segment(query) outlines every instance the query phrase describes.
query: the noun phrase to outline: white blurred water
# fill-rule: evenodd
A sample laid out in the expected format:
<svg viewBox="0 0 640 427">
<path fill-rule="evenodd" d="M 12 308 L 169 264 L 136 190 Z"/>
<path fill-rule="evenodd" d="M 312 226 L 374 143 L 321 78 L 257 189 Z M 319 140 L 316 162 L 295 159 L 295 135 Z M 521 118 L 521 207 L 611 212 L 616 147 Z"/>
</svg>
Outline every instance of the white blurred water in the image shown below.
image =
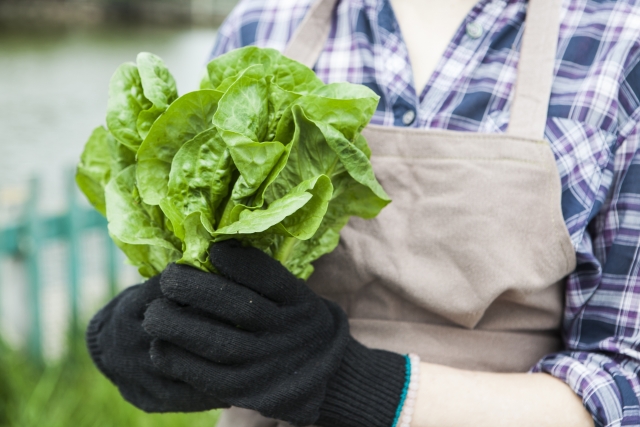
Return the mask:
<svg viewBox="0 0 640 427">
<path fill-rule="evenodd" d="M 26 185 L 30 177 L 37 175 L 42 181 L 40 210 L 44 215 L 62 211 L 65 205 L 65 178 L 77 162 L 85 141 L 93 128 L 104 123 L 108 83 L 111 75 L 118 65 L 127 61 L 134 61 L 138 51 L 150 51 L 162 57 L 175 77 L 180 95 L 196 89 L 215 39 L 215 30 L 112 29 L 96 31 L 75 31 L 54 35 L 0 34 L 0 227 L 15 220 L 22 212 Z M 67 288 L 66 247 L 62 242 L 50 242 L 42 250 L 43 279 L 41 300 L 44 353 L 49 357 L 55 357 L 62 351 L 69 304 Z M 22 263 L 15 259 L 0 258 L 0 336 L 16 346 L 23 345 L 28 327 L 26 281 Z M 107 287 L 104 271 L 104 234 L 88 232 L 83 241 L 83 269 L 81 294 L 83 317 L 87 318 L 105 298 Z M 122 287 L 140 280 L 133 268 L 123 267 L 120 280 Z"/>
<path fill-rule="evenodd" d="M 74 166 L 92 129 L 104 122 L 109 78 L 120 63 L 134 61 L 139 51 L 150 51 L 162 57 L 176 78 L 180 94 L 196 89 L 215 38 L 215 30 L 150 30 L 118 29 L 92 32 L 74 32 L 51 36 L 35 36 L 0 34 L 0 187 L 4 198 L 10 202 L 20 196 L 12 188 L 23 185 L 31 175 L 38 174 L 43 178 L 44 210 L 58 209 L 63 202 L 62 189 L 63 171 Z"/>
</svg>

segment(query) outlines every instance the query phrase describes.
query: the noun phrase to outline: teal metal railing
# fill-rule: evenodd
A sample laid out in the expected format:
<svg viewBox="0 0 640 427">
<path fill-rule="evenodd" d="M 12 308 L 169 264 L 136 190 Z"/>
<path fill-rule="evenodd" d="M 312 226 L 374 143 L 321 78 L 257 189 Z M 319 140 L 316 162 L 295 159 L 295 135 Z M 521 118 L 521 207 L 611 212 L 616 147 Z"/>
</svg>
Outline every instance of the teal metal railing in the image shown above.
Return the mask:
<svg viewBox="0 0 640 427">
<path fill-rule="evenodd" d="M 40 179 L 34 178 L 29 182 L 28 195 L 23 214 L 18 222 L 7 226 L 0 225 L 0 257 L 15 257 L 24 263 L 27 272 L 28 288 L 28 305 L 29 327 L 27 341 L 28 353 L 36 360 L 42 360 L 41 304 L 42 270 L 40 252 L 44 244 L 52 240 L 62 240 L 67 244 L 68 293 L 70 311 L 69 324 L 69 334 L 76 334 L 80 331 L 79 304 L 82 269 L 81 242 L 86 231 L 94 229 L 101 230 L 106 235 L 106 270 L 110 296 L 116 294 L 118 273 L 117 249 L 108 235 L 106 219 L 92 208 L 85 207 L 80 203 L 73 173 L 69 173 L 66 180 L 66 209 L 62 214 L 51 216 L 41 216 L 38 211 L 38 202 L 40 198 Z"/>
</svg>

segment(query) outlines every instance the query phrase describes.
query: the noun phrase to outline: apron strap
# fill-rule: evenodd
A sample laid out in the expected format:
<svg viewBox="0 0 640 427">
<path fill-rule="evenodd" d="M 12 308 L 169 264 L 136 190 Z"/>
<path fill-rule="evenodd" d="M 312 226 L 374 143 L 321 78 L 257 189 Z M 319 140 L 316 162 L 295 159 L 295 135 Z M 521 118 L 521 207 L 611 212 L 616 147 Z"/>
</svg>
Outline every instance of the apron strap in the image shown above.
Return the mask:
<svg viewBox="0 0 640 427">
<path fill-rule="evenodd" d="M 313 68 L 325 45 L 331 29 L 331 19 L 334 8 L 338 0 L 317 0 L 312 6 L 301 23 L 292 36 L 291 40 L 285 49 L 283 53 L 290 58 L 298 61 L 310 68 Z"/>
<path fill-rule="evenodd" d="M 523 36 L 513 100 L 507 133 L 511 135 L 538 140 L 543 139 L 548 110 L 548 106 L 555 69 L 555 61 L 560 22 L 561 4 L 562 0 L 529 0 L 525 29 Z M 284 51 L 285 55 L 312 68 L 323 50 L 330 31 L 332 14 L 338 0 L 316 0 L 294 33 L 288 45 Z"/>
<path fill-rule="evenodd" d="M 562 0 L 529 0 L 524 33 L 518 66 L 518 70 L 507 133 L 514 136 L 542 140 L 544 136 L 548 112 L 548 108 L 555 70 L 555 62 L 560 24 L 560 19 Z"/>
</svg>

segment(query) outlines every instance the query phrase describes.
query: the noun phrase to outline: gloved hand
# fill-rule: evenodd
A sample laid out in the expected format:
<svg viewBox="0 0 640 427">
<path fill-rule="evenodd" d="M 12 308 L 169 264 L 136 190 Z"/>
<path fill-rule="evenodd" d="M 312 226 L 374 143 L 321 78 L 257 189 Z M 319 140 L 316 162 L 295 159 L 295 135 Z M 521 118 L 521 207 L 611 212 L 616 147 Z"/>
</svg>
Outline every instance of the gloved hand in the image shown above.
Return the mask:
<svg viewBox="0 0 640 427">
<path fill-rule="evenodd" d="M 158 339 L 152 342 L 151 358 L 155 366 L 169 376 L 178 378 L 234 406 L 256 410 L 265 416 L 286 421 L 296 425 L 316 425 L 336 427 L 389 427 L 393 422 L 405 381 L 406 359 L 399 354 L 366 348 L 351 337 L 346 314 L 338 305 L 318 296 L 279 263 L 259 250 L 242 246 L 235 240 L 212 245 L 209 258 L 221 275 L 207 273 L 182 265 L 171 265 L 161 274 L 161 289 L 166 298 L 155 300 L 146 311 L 143 326 L 148 333 Z"/>
<path fill-rule="evenodd" d="M 197 390 L 185 382 L 171 378 L 159 371 L 151 362 L 149 351 L 152 339 L 142 328 L 143 315 L 148 305 L 154 300 L 163 296 L 160 290 L 160 276 L 156 276 L 145 283 L 127 288 L 97 313 L 90 322 L 86 333 L 86 337 L 89 353 L 100 371 L 116 385 L 125 399 L 137 407 L 148 412 L 190 412 L 201 411 L 229 406 L 213 397 Z"/>
</svg>

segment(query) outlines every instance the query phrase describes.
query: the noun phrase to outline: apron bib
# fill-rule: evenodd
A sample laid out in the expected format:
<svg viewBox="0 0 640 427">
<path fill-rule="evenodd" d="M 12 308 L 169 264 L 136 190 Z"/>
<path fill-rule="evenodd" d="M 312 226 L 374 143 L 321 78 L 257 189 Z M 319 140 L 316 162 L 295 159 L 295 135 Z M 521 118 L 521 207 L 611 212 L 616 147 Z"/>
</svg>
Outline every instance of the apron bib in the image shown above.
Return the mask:
<svg viewBox="0 0 640 427">
<path fill-rule="evenodd" d="M 371 160 L 376 176 L 393 201 L 373 221 L 353 217 L 341 233 L 341 242 L 334 252 L 319 259 L 307 284 L 318 294 L 339 303 L 349 315 L 352 335 L 366 346 L 403 353 L 416 352 L 424 361 L 465 369 L 499 372 L 527 372 L 542 356 L 562 349 L 560 330 L 563 310 L 564 278 L 576 268 L 575 252 L 561 212 L 561 182 L 550 145 L 543 138 L 554 69 L 561 0 L 530 0 L 521 50 L 508 131 L 504 134 L 488 134 L 368 125 L 362 132 L 372 149 Z M 330 29 L 331 19 L 337 0 L 319 0 L 310 10 L 284 53 L 311 68 L 321 53 Z M 289 424 L 267 419 L 252 411 L 234 408 L 224 413 L 217 427 L 283 427 Z"/>
</svg>

